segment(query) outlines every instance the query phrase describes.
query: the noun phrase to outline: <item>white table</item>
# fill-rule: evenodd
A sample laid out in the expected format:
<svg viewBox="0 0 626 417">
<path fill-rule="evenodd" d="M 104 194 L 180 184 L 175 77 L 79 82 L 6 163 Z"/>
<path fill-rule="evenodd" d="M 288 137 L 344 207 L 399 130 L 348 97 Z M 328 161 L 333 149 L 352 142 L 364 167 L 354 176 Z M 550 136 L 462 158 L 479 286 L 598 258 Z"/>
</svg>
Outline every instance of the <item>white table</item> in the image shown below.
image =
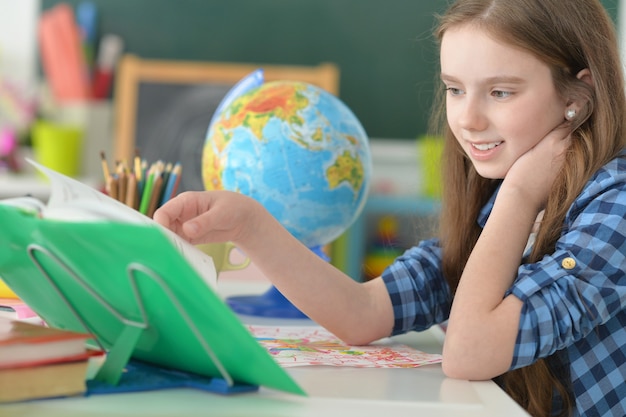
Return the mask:
<svg viewBox="0 0 626 417">
<path fill-rule="evenodd" d="M 307 398 L 262 388 L 258 392 L 231 396 L 224 396 L 186 388 L 137 393 L 101 395 L 0 405 L 0 417 L 61 417 L 148 416 L 152 417 L 171 416 L 216 416 L 321 417 L 325 416 L 360 417 L 402 417 L 406 416 L 433 417 L 445 416 L 474 417 L 504 416 L 511 417 L 528 415 L 492 381 L 473 382 L 445 378 L 440 365 L 430 365 L 417 368 L 396 369 L 311 366 L 286 369 L 308 394 Z M 396 337 L 401 342 L 431 353 L 441 352 L 443 334 L 437 328 L 425 332 L 408 334 Z M 267 282 L 242 281 L 222 279 L 218 285 L 223 295 L 262 293 L 268 286 Z M 312 325 L 309 320 L 285 320 L 262 318 L 242 317 L 247 323 Z"/>
</svg>

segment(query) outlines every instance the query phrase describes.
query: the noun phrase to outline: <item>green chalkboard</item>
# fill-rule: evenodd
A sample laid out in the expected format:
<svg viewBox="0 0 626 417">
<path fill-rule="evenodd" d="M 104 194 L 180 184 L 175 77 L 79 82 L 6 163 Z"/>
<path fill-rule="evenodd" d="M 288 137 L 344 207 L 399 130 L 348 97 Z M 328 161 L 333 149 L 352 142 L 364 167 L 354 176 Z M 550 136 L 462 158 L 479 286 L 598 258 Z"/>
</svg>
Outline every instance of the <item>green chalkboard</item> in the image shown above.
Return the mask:
<svg viewBox="0 0 626 417">
<path fill-rule="evenodd" d="M 433 15 L 444 10 L 450 0 L 91 0 L 100 12 L 99 33 L 116 33 L 124 38 L 127 51 L 144 58 L 312 65 L 327 61 L 335 62 L 341 69 L 340 97 L 357 115 L 371 138 L 414 138 L 425 133 L 431 106 L 438 59 L 436 47 L 431 35 L 434 22 Z M 75 6 L 82 0 L 41 0 L 44 10 L 62 1 Z M 617 15 L 618 0 L 603 0 L 604 4 L 613 16 Z"/>
</svg>

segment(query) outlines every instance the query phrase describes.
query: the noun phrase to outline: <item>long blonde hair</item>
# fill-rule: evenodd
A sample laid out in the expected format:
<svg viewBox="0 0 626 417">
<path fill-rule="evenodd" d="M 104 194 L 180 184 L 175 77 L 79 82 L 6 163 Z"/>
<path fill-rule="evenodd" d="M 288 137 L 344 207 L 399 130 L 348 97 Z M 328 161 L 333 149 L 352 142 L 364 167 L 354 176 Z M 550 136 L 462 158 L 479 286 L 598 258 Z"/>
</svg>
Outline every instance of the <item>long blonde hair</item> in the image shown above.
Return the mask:
<svg viewBox="0 0 626 417">
<path fill-rule="evenodd" d="M 442 17 L 434 34 L 440 42 L 447 29 L 460 25 L 470 24 L 488 32 L 501 41 L 531 53 L 550 67 L 556 89 L 567 100 L 577 99 L 588 104 L 573 119 L 572 143 L 562 170 L 552 187 L 543 218 L 529 261 L 533 262 L 554 251 L 555 244 L 560 235 L 566 212 L 591 176 L 606 163 L 617 156 L 625 145 L 626 102 L 622 69 L 614 26 L 599 0 L 457 0 Z M 442 87 L 433 119 L 445 141 L 442 163 L 443 192 L 439 234 L 443 252 L 443 272 L 454 294 L 464 267 L 481 231 L 476 221 L 480 210 L 494 192 L 498 182 L 481 177 L 460 147 L 445 121 L 445 104 Z M 567 415 L 573 406 L 568 381 L 561 380 L 549 364 L 551 357 L 524 368 L 509 372 L 502 377 L 506 391 L 534 416 L 551 416 L 553 391 L 558 391 L 563 401 L 562 415 Z M 593 88 L 575 76 L 584 68 L 589 69 L 593 80 Z"/>
</svg>

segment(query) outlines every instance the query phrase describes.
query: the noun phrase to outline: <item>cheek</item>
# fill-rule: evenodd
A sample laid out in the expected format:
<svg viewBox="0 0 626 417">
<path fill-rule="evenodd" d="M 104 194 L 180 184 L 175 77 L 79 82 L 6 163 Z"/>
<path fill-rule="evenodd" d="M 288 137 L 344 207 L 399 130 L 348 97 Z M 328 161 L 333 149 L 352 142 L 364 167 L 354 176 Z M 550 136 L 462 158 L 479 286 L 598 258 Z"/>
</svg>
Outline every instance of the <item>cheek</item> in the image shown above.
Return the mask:
<svg viewBox="0 0 626 417">
<path fill-rule="evenodd" d="M 537 106 L 537 101 L 522 108 L 512 109 L 501 114 L 499 118 L 500 133 L 505 138 L 511 139 L 518 138 L 517 142 L 522 146 L 529 148 L 533 147 L 551 131 L 564 122 L 564 118 L 561 107 L 554 103 L 544 106 Z"/>
<path fill-rule="evenodd" d="M 448 104 L 446 107 L 446 119 L 449 127 L 452 132 L 457 139 L 461 137 L 461 129 L 458 122 L 458 115 L 456 111 L 454 106 Z"/>
</svg>

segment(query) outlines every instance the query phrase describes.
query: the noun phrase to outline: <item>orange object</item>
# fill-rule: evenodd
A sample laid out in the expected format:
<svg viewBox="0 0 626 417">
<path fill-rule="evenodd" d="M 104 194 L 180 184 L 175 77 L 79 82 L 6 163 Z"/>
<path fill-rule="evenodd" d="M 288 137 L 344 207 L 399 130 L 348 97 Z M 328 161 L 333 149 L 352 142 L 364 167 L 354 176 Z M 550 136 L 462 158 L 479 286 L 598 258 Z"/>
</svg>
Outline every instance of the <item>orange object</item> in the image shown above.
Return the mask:
<svg viewBox="0 0 626 417">
<path fill-rule="evenodd" d="M 3 282 L 0 278 L 0 298 L 9 298 L 18 299 L 19 297 Z"/>
<path fill-rule="evenodd" d="M 370 246 L 364 260 L 363 269 L 364 279 L 369 280 L 380 276 L 383 272 L 403 251 L 397 241 L 398 219 L 391 215 L 387 215 L 380 218 L 378 224 L 376 236 L 374 242 Z"/>
<path fill-rule="evenodd" d="M 90 97 L 89 78 L 88 69 L 81 48 L 80 34 L 74 18 L 73 9 L 67 4 L 61 3 L 42 13 L 40 21 L 38 34 L 43 70 L 55 99 L 59 101 L 75 101 L 86 100 Z"/>
</svg>

